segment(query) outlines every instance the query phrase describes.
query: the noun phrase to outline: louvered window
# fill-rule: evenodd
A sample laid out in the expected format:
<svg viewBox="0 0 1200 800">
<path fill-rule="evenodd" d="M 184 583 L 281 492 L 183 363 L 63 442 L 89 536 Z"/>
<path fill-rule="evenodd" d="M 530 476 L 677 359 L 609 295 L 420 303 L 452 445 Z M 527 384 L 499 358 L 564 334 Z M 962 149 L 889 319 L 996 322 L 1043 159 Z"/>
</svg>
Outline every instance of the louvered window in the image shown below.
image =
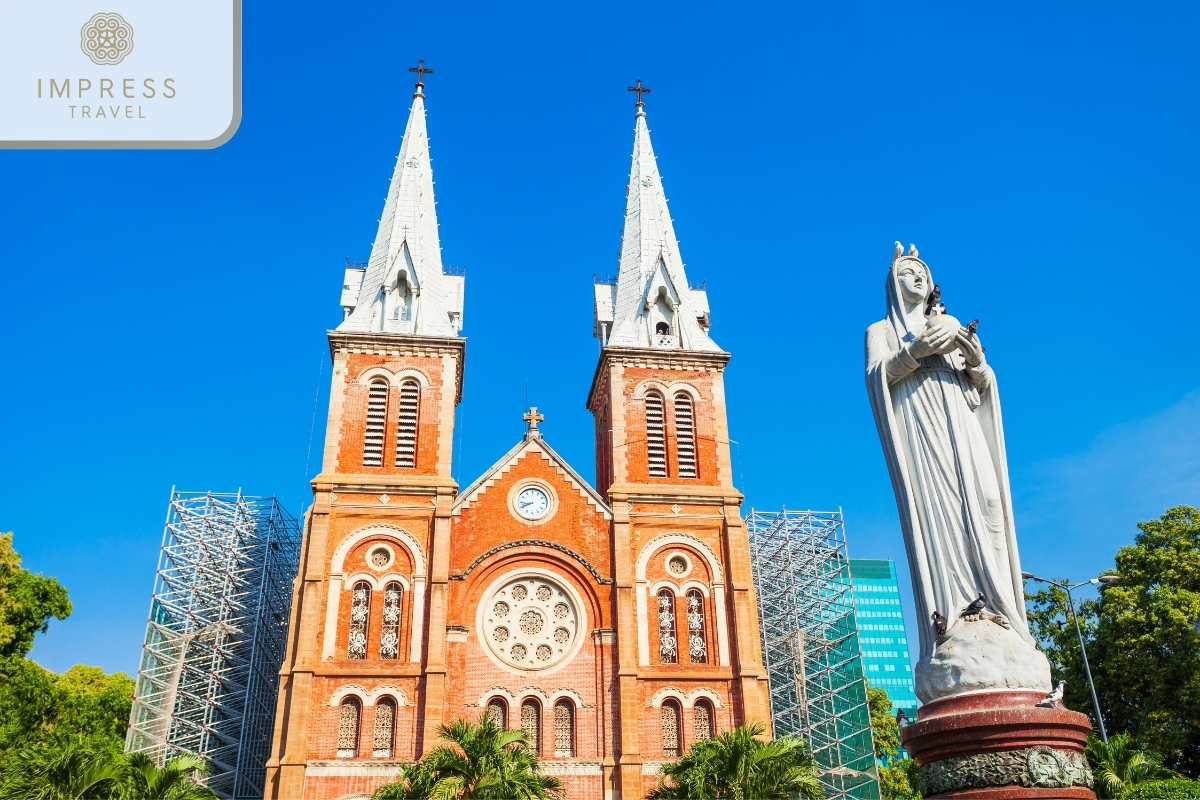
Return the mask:
<svg viewBox="0 0 1200 800">
<path fill-rule="evenodd" d="M 677 645 L 675 611 L 675 596 L 669 589 L 663 589 L 658 594 L 659 643 L 660 663 L 665 664 L 673 664 L 678 662 L 678 649 Z"/>
<path fill-rule="evenodd" d="M 526 735 L 530 749 L 536 753 L 540 753 L 540 707 L 535 700 L 526 700 L 521 707 L 521 727 Z"/>
<path fill-rule="evenodd" d="M 682 392 L 675 395 L 674 402 L 676 437 L 676 449 L 678 468 L 678 476 L 682 478 L 693 478 L 697 476 L 695 444 L 695 429 L 692 398 L 688 395 Z"/>
<path fill-rule="evenodd" d="M 487 705 L 486 713 L 487 717 L 493 720 L 500 728 L 507 728 L 507 705 L 502 699 L 494 698 Z"/>
<path fill-rule="evenodd" d="M 680 757 L 682 740 L 680 724 L 681 713 L 678 704 L 672 700 L 663 701 L 661 709 L 662 745 L 664 756 L 671 758 Z"/>
<path fill-rule="evenodd" d="M 361 660 L 366 658 L 366 652 L 367 634 L 369 627 L 371 588 L 369 584 L 364 581 L 356 584 L 352 591 L 347 655 L 348 659 Z"/>
<path fill-rule="evenodd" d="M 380 643 L 380 658 L 385 659 L 397 659 L 399 655 L 399 638 L 403 593 L 403 586 L 397 582 L 392 582 L 387 585 L 384 592 L 384 600 L 382 618 L 382 629 Z"/>
<path fill-rule="evenodd" d="M 415 468 L 420 390 L 419 384 L 414 380 L 407 380 L 401 383 L 396 446 L 396 467 Z"/>
<path fill-rule="evenodd" d="M 662 396 L 656 392 L 648 392 L 645 399 L 646 411 L 646 434 L 648 469 L 648 474 L 652 477 L 667 477 L 667 466 L 666 445 L 664 431 L 664 409 Z"/>
<path fill-rule="evenodd" d="M 341 758 L 354 758 L 357 754 L 360 714 L 360 706 L 358 700 L 354 698 L 347 698 L 342 703 L 339 710 L 339 718 L 337 756 Z"/>
<path fill-rule="evenodd" d="M 697 702 L 693 710 L 695 741 L 703 741 L 713 738 L 713 714 L 712 709 L 708 702 L 703 700 Z"/>
<path fill-rule="evenodd" d="M 707 663 L 707 650 L 705 634 L 704 600 L 700 591 L 693 589 L 688 591 L 686 595 L 689 655 L 691 663 L 698 664 Z"/>
<path fill-rule="evenodd" d="M 563 699 L 556 702 L 554 712 L 555 758 L 570 758 L 574 757 L 573 743 L 574 739 L 574 723 L 573 704 L 568 700 Z"/>
<path fill-rule="evenodd" d="M 369 385 L 363 455 L 363 465 L 367 467 L 381 467 L 383 463 L 383 450 L 387 413 L 388 385 L 383 382 L 376 382 Z"/>
<path fill-rule="evenodd" d="M 389 698 L 382 698 L 375 707 L 373 757 L 380 758 L 390 758 L 392 753 L 396 716 L 396 704 Z"/>
</svg>

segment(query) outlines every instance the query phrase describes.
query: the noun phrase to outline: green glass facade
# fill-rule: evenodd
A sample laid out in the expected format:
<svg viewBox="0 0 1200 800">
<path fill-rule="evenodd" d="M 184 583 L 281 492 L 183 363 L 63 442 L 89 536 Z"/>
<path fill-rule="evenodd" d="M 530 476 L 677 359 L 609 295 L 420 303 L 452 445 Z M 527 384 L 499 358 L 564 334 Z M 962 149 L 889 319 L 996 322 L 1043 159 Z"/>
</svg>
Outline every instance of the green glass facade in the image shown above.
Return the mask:
<svg viewBox="0 0 1200 800">
<path fill-rule="evenodd" d="M 895 562 L 889 560 L 851 559 L 849 572 L 853 588 L 855 613 L 859 635 L 858 639 L 864 675 L 872 686 L 885 689 L 896 708 L 903 709 L 911 720 L 916 721 L 917 699 L 915 695 L 908 645 L 908 637 L 901 608 Z"/>
</svg>

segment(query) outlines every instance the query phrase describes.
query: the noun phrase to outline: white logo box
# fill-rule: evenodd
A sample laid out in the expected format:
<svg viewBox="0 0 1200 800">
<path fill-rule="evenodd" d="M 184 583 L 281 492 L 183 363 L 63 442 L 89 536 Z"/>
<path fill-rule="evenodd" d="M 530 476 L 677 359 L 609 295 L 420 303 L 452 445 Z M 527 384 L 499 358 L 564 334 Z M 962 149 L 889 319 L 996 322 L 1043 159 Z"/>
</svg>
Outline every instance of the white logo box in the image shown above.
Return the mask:
<svg viewBox="0 0 1200 800">
<path fill-rule="evenodd" d="M 6 32 L 0 55 L 0 148 L 215 148 L 232 138 L 241 118 L 241 1 L 235 0 L 0 0 L 0 31 Z"/>
</svg>

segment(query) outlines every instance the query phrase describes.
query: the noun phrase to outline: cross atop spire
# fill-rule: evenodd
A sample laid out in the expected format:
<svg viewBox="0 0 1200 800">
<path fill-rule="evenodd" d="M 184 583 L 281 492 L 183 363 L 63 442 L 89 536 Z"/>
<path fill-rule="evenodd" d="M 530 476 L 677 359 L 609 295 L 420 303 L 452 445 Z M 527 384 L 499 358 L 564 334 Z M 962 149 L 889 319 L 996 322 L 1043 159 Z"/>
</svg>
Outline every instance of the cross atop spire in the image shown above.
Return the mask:
<svg viewBox="0 0 1200 800">
<path fill-rule="evenodd" d="M 417 74 L 417 81 L 415 87 L 414 97 L 424 97 L 423 92 L 424 85 L 423 82 L 423 74 L 433 74 L 434 71 L 430 68 L 425 68 L 423 59 L 420 59 L 417 67 L 409 67 L 409 71 Z"/>
<path fill-rule="evenodd" d="M 527 422 L 527 435 L 540 435 L 537 424 L 545 419 L 544 415 L 538 413 L 537 406 L 532 406 L 529 410 L 522 418 Z"/>
<path fill-rule="evenodd" d="M 642 95 L 645 93 L 649 93 L 653 90 L 649 88 L 643 87 L 640 77 L 636 80 L 636 85 L 632 87 L 628 87 L 628 91 L 637 92 L 638 98 L 636 105 L 638 109 L 644 109 L 644 103 Z"/>
</svg>

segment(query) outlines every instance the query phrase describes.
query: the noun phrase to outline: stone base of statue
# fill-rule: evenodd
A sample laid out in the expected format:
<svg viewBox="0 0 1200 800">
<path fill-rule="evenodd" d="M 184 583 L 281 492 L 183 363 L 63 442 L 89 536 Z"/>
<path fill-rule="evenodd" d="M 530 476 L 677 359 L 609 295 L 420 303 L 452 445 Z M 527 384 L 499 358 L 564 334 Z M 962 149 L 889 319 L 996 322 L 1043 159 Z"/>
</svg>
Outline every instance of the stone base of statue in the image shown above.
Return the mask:
<svg viewBox="0 0 1200 800">
<path fill-rule="evenodd" d="M 1095 800 L 1092 775 L 1083 752 L 1091 726 L 1085 714 L 1062 709 L 1037 707 L 1045 693 L 1026 690 L 975 691 L 937 700 L 920 707 L 918 721 L 900 730 L 902 743 L 919 765 L 920 791 L 926 800 L 1049 798 Z"/>
</svg>

